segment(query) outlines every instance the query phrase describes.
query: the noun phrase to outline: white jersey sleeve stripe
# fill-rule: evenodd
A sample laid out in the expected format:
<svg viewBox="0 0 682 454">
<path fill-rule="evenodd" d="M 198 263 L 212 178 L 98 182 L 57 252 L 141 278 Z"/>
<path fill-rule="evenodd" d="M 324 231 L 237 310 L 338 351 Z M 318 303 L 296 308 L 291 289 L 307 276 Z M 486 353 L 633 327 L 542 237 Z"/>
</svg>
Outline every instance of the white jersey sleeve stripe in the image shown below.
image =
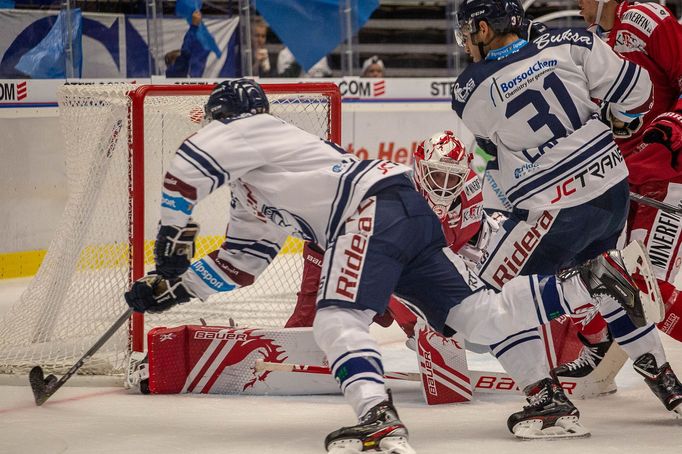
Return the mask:
<svg viewBox="0 0 682 454">
<path fill-rule="evenodd" d="M 614 102 L 620 102 L 626 99 L 625 94 L 628 90 L 627 89 L 633 84 L 638 68 L 637 66 L 629 62 L 626 62 L 627 66 L 624 77 L 622 79 L 619 83 L 617 88 L 614 92 L 612 97 L 606 99 Z"/>
<path fill-rule="evenodd" d="M 625 71 L 627 67 L 627 62 L 623 60 L 620 66 L 618 74 L 611 86 L 610 85 L 609 89 L 604 96 L 604 99 L 611 99 L 611 94 L 612 92 L 619 83 L 621 81 L 623 74 Z"/>
<path fill-rule="evenodd" d="M 337 187 L 335 199 L 333 203 L 327 230 L 327 238 L 333 237 L 341 224 L 343 214 L 348 203 L 352 198 L 355 187 L 355 182 L 360 179 L 368 172 L 378 165 L 382 161 L 358 161 L 354 166 L 350 167 L 344 175 L 339 181 L 339 185 Z"/>
<path fill-rule="evenodd" d="M 220 163 L 215 157 L 208 153 L 193 142 L 187 138 L 186 143 L 190 145 L 192 149 L 206 159 L 218 173 L 226 176 L 229 181 L 230 178 L 230 174 Z"/>
<path fill-rule="evenodd" d="M 266 260 L 269 264 L 278 253 L 279 249 L 263 243 L 265 242 L 256 242 L 252 241 L 247 244 L 237 244 L 228 239 L 226 245 L 226 249 L 240 252 L 254 256 Z"/>
<path fill-rule="evenodd" d="M 641 68 L 638 66 L 636 69 L 636 75 L 625 95 L 619 98 L 619 102 L 624 100 L 628 98 L 636 86 L 640 78 L 641 72 Z"/>
<path fill-rule="evenodd" d="M 185 141 L 180 148 L 185 154 L 191 158 L 204 169 L 216 178 L 219 186 L 223 185 L 229 177 L 229 174 L 218 165 L 215 162 L 214 158 L 209 158 L 205 152 L 188 141 Z"/>
<path fill-rule="evenodd" d="M 219 187 L 219 182 L 218 178 L 206 169 L 201 165 L 194 159 L 192 157 L 191 149 L 183 144 L 176 152 L 176 156 L 180 158 L 196 169 L 200 173 L 210 182 L 210 186 L 209 193 L 213 192 L 213 191 Z M 189 155 L 186 150 L 191 150 Z"/>
</svg>

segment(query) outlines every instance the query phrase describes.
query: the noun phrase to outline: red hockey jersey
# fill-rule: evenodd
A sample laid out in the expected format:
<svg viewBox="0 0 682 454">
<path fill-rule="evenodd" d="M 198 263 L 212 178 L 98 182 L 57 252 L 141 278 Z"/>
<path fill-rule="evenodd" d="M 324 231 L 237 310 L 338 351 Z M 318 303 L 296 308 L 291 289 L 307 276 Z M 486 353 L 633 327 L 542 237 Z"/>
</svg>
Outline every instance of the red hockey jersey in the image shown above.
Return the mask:
<svg viewBox="0 0 682 454">
<path fill-rule="evenodd" d="M 442 225 L 448 246 L 456 253 L 472 238 L 478 233 L 483 215 L 483 201 L 481 180 L 471 171 L 460 196 L 456 200 L 457 204 L 453 206 L 442 221 Z"/>
<path fill-rule="evenodd" d="M 650 122 L 661 113 L 676 110 L 682 110 L 682 101 L 679 96 L 682 91 L 682 27 L 668 9 L 656 3 L 633 3 L 623 2 L 617 7 L 614 25 L 607 38 L 607 43 L 625 59 L 642 67 L 648 71 L 652 82 L 654 98 L 652 108 L 643 118 L 643 126 L 632 136 L 626 139 L 615 138 L 628 164 L 632 181 L 640 185 L 643 181 L 671 179 L 681 173 L 671 168 L 669 153 L 661 146 L 649 147 L 645 153 L 637 153 L 647 147 L 642 141 L 643 131 Z"/>
</svg>

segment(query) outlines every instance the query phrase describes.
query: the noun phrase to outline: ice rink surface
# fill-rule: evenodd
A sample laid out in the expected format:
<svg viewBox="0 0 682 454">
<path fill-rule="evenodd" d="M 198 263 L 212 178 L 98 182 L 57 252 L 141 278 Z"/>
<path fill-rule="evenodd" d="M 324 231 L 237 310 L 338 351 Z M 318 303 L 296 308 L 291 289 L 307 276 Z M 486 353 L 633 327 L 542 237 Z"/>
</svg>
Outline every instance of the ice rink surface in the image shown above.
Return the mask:
<svg viewBox="0 0 682 454">
<path fill-rule="evenodd" d="M 186 395 L 144 396 L 119 388 L 63 387 L 42 407 L 35 407 L 30 389 L 27 382 L 25 386 L 0 386 L 0 453 L 42 454 L 65 453 L 137 453 L 154 454 L 177 453 L 324 453 L 323 440 L 327 433 L 344 425 L 355 424 L 354 416 L 340 395 L 295 397 Z M 508 415 L 520 409 L 524 401 L 521 396 L 476 395 L 472 403 L 426 407 L 417 383 L 390 382 L 401 418 L 410 431 L 411 444 L 419 454 L 510 453 L 532 454 L 635 453 L 682 454 L 682 421 L 666 411 L 634 371 L 629 360 L 617 377 L 618 390 L 615 394 L 594 399 L 574 401 L 581 411 L 583 424 L 593 432 L 588 439 L 526 442 L 515 440 L 505 426 Z M 381 337 L 387 370 L 415 371 L 416 367 L 415 355 L 405 348 L 399 331 L 376 332 Z M 0 314 L 19 297 L 28 279 L 0 281 Z M 669 360 L 678 374 L 682 374 L 682 344 L 662 334 Z M 487 355 L 475 355 L 471 362 L 474 369 L 499 370 L 499 365 Z"/>
</svg>

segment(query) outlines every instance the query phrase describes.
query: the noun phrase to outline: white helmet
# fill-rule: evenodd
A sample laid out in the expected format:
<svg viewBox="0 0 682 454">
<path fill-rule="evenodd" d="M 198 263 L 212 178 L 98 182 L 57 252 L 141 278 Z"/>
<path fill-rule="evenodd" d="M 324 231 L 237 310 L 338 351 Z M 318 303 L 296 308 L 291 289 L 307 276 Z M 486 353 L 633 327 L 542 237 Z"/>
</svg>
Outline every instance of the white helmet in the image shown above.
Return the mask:
<svg viewBox="0 0 682 454">
<path fill-rule="evenodd" d="M 439 218 L 443 219 L 447 215 L 452 203 L 460 194 L 469 175 L 470 169 L 468 164 L 469 160 L 465 147 L 452 131 L 445 131 L 434 135 L 419 144 L 414 156 L 415 183 L 417 188 L 427 201 Z"/>
</svg>

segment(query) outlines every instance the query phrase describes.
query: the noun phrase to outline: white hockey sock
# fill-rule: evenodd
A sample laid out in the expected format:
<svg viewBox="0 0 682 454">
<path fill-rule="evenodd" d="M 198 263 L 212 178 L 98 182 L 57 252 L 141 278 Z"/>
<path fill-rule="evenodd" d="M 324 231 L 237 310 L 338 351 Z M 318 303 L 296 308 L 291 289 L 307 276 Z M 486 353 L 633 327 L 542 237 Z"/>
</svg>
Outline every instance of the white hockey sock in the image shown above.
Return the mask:
<svg viewBox="0 0 682 454">
<path fill-rule="evenodd" d="M 658 365 L 664 364 L 667 360 L 658 331 L 653 323 L 640 328 L 637 328 L 632 322 L 622 307 L 616 302 L 610 298 L 603 298 L 600 305 L 599 311 L 607 322 L 610 332 L 614 339 L 633 361 L 637 360 L 640 356 L 646 353 L 651 353 L 655 358 Z"/>
<path fill-rule="evenodd" d="M 522 390 L 528 386 L 545 378 L 549 377 L 549 367 L 546 358 L 545 348 L 537 329 L 525 331 L 510 336 L 503 341 L 490 346 L 492 352 L 503 367 L 517 383 L 518 387 Z"/>
<path fill-rule="evenodd" d="M 568 315 L 580 314 L 582 312 L 586 310 L 594 310 L 594 300 L 587 290 L 583 282 L 579 276 L 575 275 L 561 282 L 561 286 L 563 294 L 563 300 L 570 311 Z"/>
<path fill-rule="evenodd" d="M 326 355 L 333 373 L 339 383 L 342 391 L 347 401 L 353 408 L 358 418 L 365 414 L 368 410 L 379 403 L 388 399 L 384 384 L 382 360 L 378 348 L 378 344 L 369 333 L 369 327 L 375 314 L 375 311 L 340 308 L 331 306 L 318 310 L 313 326 L 314 334 L 316 342 Z"/>
</svg>

